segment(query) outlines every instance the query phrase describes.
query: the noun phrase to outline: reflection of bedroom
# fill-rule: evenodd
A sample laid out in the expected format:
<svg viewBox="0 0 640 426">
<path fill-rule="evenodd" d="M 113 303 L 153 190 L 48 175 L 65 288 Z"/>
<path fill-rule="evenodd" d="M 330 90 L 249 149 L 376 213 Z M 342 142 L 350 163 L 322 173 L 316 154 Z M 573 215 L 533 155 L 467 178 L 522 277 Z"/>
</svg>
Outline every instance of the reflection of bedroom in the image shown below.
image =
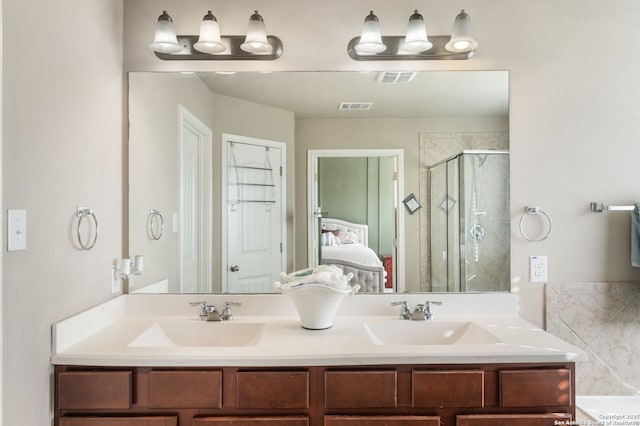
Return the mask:
<svg viewBox="0 0 640 426">
<path fill-rule="evenodd" d="M 325 157 L 318 160 L 318 189 L 319 203 L 323 212 L 322 253 L 323 263 L 333 263 L 359 268 L 359 273 L 369 275 L 366 279 L 362 276 L 365 291 L 379 292 L 392 287 L 392 268 L 394 229 L 394 157 Z M 372 278 L 376 270 L 381 271 L 378 278 Z M 371 267 L 371 272 L 366 268 L 361 267 Z"/>
</svg>

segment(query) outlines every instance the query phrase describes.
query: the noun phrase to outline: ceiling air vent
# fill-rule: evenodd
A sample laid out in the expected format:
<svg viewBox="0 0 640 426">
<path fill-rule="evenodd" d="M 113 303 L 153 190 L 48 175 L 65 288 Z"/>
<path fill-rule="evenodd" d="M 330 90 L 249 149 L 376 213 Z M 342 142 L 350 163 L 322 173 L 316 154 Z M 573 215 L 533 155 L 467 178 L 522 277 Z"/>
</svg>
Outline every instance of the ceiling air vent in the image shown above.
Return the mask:
<svg viewBox="0 0 640 426">
<path fill-rule="evenodd" d="M 373 104 L 372 102 L 340 102 L 338 110 L 349 111 L 358 111 L 369 110 L 372 108 Z"/>
<path fill-rule="evenodd" d="M 409 82 L 416 76 L 416 72 L 400 71 L 385 71 L 378 73 L 377 82 L 382 83 L 388 83 L 392 84 L 399 83 L 405 83 Z"/>
</svg>

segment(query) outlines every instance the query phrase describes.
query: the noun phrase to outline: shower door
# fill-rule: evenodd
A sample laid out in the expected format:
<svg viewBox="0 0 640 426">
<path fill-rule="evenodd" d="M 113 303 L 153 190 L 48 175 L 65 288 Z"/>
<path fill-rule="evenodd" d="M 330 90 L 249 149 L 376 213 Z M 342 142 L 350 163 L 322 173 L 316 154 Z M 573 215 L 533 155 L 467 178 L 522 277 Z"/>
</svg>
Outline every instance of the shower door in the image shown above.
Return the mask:
<svg viewBox="0 0 640 426">
<path fill-rule="evenodd" d="M 431 197 L 431 291 L 463 292 L 496 291 L 496 284 L 506 286 L 497 291 L 509 291 L 509 273 L 510 269 L 509 254 L 510 247 L 509 212 L 509 157 L 507 151 L 484 150 L 480 151 L 465 151 L 429 169 L 429 185 Z"/>
</svg>

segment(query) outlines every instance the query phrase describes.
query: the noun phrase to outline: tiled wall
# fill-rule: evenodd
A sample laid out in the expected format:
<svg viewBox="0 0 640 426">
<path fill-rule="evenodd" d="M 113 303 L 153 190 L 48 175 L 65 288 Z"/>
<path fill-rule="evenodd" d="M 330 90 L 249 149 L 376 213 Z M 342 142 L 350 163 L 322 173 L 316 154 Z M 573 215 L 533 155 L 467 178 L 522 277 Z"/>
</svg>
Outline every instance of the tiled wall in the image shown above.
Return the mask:
<svg viewBox="0 0 640 426">
<path fill-rule="evenodd" d="M 546 286 L 546 325 L 547 331 L 580 348 L 588 354 L 588 360 L 578 362 L 576 366 L 576 395 L 621 395 L 640 394 L 640 283 L 587 283 L 585 284 L 550 284 Z"/>
</svg>

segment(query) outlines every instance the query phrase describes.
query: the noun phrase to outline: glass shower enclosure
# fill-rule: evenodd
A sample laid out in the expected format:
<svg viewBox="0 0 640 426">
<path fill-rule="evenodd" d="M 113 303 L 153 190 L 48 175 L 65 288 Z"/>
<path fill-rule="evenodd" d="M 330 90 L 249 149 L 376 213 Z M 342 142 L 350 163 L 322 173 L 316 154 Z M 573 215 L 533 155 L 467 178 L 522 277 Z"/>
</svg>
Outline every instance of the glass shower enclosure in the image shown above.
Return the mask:
<svg viewBox="0 0 640 426">
<path fill-rule="evenodd" d="M 428 173 L 430 200 L 430 225 L 431 292 L 457 292 L 510 291 L 510 281 L 509 152 L 500 150 L 465 150 L 454 156 L 430 167 Z"/>
</svg>

